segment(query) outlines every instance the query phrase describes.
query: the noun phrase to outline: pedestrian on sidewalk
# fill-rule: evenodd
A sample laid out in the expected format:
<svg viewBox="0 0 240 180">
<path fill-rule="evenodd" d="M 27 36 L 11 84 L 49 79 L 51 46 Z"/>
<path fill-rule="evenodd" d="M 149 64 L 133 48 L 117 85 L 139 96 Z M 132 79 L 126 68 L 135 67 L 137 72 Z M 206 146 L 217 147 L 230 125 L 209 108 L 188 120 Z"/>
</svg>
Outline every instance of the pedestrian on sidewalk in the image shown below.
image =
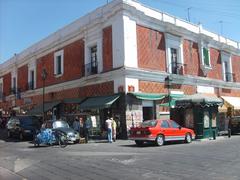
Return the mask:
<svg viewBox="0 0 240 180">
<path fill-rule="evenodd" d="M 106 124 L 108 136 L 108 142 L 111 143 L 112 143 L 112 121 L 109 117 L 106 121 Z"/>
<path fill-rule="evenodd" d="M 88 143 L 89 137 L 89 130 L 91 127 L 91 119 L 88 118 L 84 120 L 83 126 L 85 141 L 85 143 Z"/>
<path fill-rule="evenodd" d="M 112 123 L 112 136 L 114 143 L 116 140 L 116 134 L 117 134 L 116 130 L 117 126 L 116 121 L 112 118 L 111 117 Z"/>
</svg>

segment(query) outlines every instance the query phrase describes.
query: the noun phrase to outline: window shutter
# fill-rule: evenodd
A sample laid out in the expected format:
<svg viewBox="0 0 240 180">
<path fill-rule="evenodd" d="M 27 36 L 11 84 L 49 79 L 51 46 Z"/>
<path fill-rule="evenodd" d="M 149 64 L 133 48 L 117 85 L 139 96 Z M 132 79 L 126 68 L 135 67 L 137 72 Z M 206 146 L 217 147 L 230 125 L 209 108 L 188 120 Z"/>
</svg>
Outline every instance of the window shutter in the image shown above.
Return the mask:
<svg viewBox="0 0 240 180">
<path fill-rule="evenodd" d="M 209 50 L 207 48 L 203 48 L 203 55 L 204 61 L 204 65 L 209 66 L 210 66 L 209 59 Z"/>
</svg>

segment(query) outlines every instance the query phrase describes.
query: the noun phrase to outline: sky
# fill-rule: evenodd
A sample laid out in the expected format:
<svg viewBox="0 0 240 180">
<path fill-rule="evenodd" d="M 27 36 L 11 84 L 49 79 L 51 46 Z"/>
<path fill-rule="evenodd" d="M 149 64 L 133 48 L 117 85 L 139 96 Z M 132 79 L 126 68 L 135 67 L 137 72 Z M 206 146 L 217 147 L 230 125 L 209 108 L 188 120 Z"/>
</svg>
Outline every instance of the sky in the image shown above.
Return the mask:
<svg viewBox="0 0 240 180">
<path fill-rule="evenodd" d="M 32 45 L 82 16 L 105 4 L 112 0 L 0 0 L 0 64 L 11 58 L 15 53 L 19 53 Z M 230 39 L 240 42 L 240 0 L 140 0 L 138 1 L 148 6 L 170 14 L 196 24 L 201 23 L 205 29 L 215 33 L 220 34 Z"/>
</svg>

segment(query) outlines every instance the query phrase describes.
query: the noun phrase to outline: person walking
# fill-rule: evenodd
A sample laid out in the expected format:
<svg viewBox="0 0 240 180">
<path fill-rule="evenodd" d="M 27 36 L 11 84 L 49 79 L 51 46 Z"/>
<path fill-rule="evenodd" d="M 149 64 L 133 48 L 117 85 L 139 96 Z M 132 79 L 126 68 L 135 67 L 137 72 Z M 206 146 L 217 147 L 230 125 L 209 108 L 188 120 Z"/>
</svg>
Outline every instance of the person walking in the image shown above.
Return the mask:
<svg viewBox="0 0 240 180">
<path fill-rule="evenodd" d="M 112 118 L 111 117 L 112 123 L 112 136 L 114 143 L 116 140 L 116 132 L 117 134 L 116 130 L 117 126 L 116 121 Z"/>
<path fill-rule="evenodd" d="M 84 131 L 85 143 L 88 143 L 89 137 L 89 128 L 91 128 L 91 125 L 90 120 L 88 117 L 84 122 L 83 127 Z"/>
<path fill-rule="evenodd" d="M 111 143 L 112 143 L 112 121 L 109 117 L 106 121 L 106 124 L 108 136 L 108 142 Z"/>
<path fill-rule="evenodd" d="M 80 123 L 77 116 L 76 118 L 75 116 L 75 119 L 73 123 L 73 129 L 78 132 L 80 133 Z"/>
</svg>

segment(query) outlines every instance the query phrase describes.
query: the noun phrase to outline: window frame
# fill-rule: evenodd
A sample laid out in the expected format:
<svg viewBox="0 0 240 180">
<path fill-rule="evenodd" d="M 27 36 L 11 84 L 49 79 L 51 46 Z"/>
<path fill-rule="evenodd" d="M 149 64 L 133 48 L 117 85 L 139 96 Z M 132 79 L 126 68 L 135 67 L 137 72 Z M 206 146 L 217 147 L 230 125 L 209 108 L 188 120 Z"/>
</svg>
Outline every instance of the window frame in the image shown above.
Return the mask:
<svg viewBox="0 0 240 180">
<path fill-rule="evenodd" d="M 59 77 L 63 75 L 64 73 L 64 50 L 60 50 L 54 53 L 54 75 L 55 77 Z M 59 62 L 59 57 L 61 57 L 60 61 L 62 62 Z M 61 65 L 60 70 L 59 67 L 60 63 Z M 61 70 L 61 72 L 58 71 Z"/>
<path fill-rule="evenodd" d="M 181 64 L 183 72 L 184 72 L 184 65 L 183 48 L 183 41 L 182 37 L 181 37 L 167 33 L 165 33 L 166 50 L 167 68 L 167 72 L 169 73 L 173 73 L 172 68 L 173 64 L 172 60 L 172 56 L 171 49 L 176 49 L 177 53 L 177 62 L 175 62 Z M 180 74 L 179 72 L 178 74 Z"/>
<path fill-rule="evenodd" d="M 221 59 L 222 69 L 222 73 L 223 81 L 228 82 L 233 82 L 233 78 L 232 67 L 232 63 L 231 54 L 226 52 L 221 52 Z M 226 75 L 227 73 L 231 74 L 230 79 L 231 80 L 227 80 Z M 225 62 L 227 65 L 227 69 L 226 71 Z"/>
</svg>

